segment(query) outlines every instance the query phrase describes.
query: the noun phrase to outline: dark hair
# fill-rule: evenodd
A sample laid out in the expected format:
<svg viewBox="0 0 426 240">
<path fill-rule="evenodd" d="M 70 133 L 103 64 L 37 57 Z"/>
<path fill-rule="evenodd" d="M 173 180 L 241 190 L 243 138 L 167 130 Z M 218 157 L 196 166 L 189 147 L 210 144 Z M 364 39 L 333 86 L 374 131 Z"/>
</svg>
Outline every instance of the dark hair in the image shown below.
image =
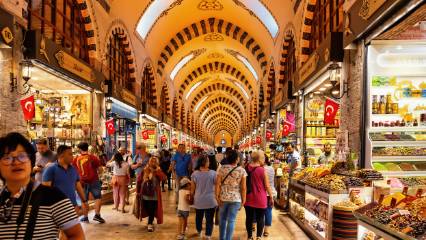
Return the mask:
<svg viewBox="0 0 426 240">
<path fill-rule="evenodd" d="M 230 151 L 227 151 L 226 156 L 227 159 L 229 164 L 235 164 L 237 161 L 239 156 L 238 155 L 237 151 L 231 149 Z"/>
<path fill-rule="evenodd" d="M 88 151 L 89 144 L 86 142 L 81 142 L 77 145 L 78 149 L 79 149 L 83 151 Z"/>
<path fill-rule="evenodd" d="M 57 149 L 57 155 L 58 157 L 64 153 L 65 151 L 73 149 L 69 146 L 65 145 L 60 145 Z"/>
<path fill-rule="evenodd" d="M 118 153 L 115 153 L 113 157 L 114 160 L 118 165 L 120 169 L 122 165 L 123 160 L 124 161 L 123 157 L 121 153 L 117 152 Z"/>
<path fill-rule="evenodd" d="M 222 147 L 217 147 L 217 151 L 218 153 L 222 153 L 223 150 Z"/>
<path fill-rule="evenodd" d="M 230 152 L 228 151 L 234 150 L 230 147 L 227 147 L 225 151 L 226 152 Z"/>
<path fill-rule="evenodd" d="M 239 149 L 239 147 L 236 143 L 236 145 L 234 145 L 234 149 L 237 150 Z"/>
<path fill-rule="evenodd" d="M 271 166 L 271 162 L 268 156 L 265 154 L 265 163 L 267 166 Z"/>
<path fill-rule="evenodd" d="M 196 165 L 195 170 L 201 170 L 199 169 L 203 166 L 205 166 L 206 162 L 210 161 L 209 160 L 209 158 L 207 156 L 203 155 L 201 155 L 197 160 L 197 161 Z"/>
<path fill-rule="evenodd" d="M 34 167 L 35 163 L 36 156 L 35 155 L 36 152 L 34 148 L 31 144 L 22 134 L 15 132 L 11 132 L 5 136 L 0 138 L 0 159 L 11 152 L 15 151 L 19 144 L 20 145 L 22 146 L 29 157 L 31 162 L 31 166 Z M 0 179 L 4 181 L 3 177 L 0 174 Z"/>
<path fill-rule="evenodd" d="M 48 140 L 45 138 L 40 138 L 42 139 L 38 139 L 36 142 L 37 145 L 41 144 L 42 145 L 47 145 L 48 144 Z"/>
</svg>

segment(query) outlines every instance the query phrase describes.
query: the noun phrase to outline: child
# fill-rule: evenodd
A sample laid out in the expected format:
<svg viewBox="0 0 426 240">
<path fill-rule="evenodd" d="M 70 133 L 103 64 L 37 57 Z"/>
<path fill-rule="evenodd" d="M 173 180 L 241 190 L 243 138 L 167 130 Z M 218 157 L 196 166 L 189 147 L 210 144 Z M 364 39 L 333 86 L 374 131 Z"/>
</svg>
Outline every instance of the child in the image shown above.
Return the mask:
<svg viewBox="0 0 426 240">
<path fill-rule="evenodd" d="M 189 214 L 190 209 L 190 205 L 191 195 L 190 197 L 191 181 L 187 178 L 186 177 L 181 179 L 179 183 L 178 199 L 178 207 L 177 214 L 179 219 L 178 232 L 177 240 L 181 240 L 185 239 L 185 233 L 187 226 L 187 222 Z"/>
</svg>

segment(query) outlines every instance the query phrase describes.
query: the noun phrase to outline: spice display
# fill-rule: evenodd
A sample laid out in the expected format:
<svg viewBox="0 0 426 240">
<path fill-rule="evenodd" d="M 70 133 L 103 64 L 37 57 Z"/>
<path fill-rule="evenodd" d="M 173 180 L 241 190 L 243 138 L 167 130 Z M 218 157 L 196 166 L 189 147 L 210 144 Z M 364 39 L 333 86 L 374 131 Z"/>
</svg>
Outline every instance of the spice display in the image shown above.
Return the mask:
<svg viewBox="0 0 426 240">
<path fill-rule="evenodd" d="M 426 154 L 426 147 L 408 147 L 402 146 L 400 147 L 374 147 L 372 151 L 374 157 L 375 156 L 425 156 Z"/>
<path fill-rule="evenodd" d="M 381 180 L 383 179 L 383 175 L 379 172 L 375 170 L 367 169 L 362 169 L 358 171 L 357 176 L 358 177 L 367 180 Z"/>
</svg>

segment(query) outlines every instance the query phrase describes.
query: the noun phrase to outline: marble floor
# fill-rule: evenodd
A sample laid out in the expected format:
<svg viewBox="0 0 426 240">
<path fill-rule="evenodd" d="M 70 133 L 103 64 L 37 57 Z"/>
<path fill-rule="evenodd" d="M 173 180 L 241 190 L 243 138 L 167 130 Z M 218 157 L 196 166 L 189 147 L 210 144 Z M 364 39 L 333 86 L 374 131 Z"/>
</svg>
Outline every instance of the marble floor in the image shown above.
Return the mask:
<svg viewBox="0 0 426 240">
<path fill-rule="evenodd" d="M 146 228 L 147 220 L 140 222 L 130 213 L 125 214 L 112 210 L 112 205 L 103 206 L 102 215 L 106 222 L 105 224 L 98 224 L 92 221 L 88 224 L 83 224 L 87 240 L 119 240 L 130 239 L 135 240 L 144 239 L 149 240 L 165 239 L 169 240 L 176 239 L 177 227 L 178 220 L 175 214 L 174 196 L 172 192 L 167 192 L 163 194 L 164 218 L 164 224 L 160 225 L 156 225 L 156 231 L 153 233 L 149 233 Z M 270 236 L 263 239 L 274 240 L 289 240 L 293 239 L 302 240 L 309 239 L 292 220 L 278 210 L 274 210 L 273 217 L 273 225 L 270 231 Z M 238 215 L 234 239 L 243 240 L 247 239 L 244 222 L 245 216 L 243 208 Z M 195 213 L 191 212 L 188 225 L 187 239 L 197 239 L 195 227 Z M 215 225 L 213 239 L 218 239 L 218 227 Z M 93 211 L 90 216 L 90 221 L 93 217 Z"/>
</svg>

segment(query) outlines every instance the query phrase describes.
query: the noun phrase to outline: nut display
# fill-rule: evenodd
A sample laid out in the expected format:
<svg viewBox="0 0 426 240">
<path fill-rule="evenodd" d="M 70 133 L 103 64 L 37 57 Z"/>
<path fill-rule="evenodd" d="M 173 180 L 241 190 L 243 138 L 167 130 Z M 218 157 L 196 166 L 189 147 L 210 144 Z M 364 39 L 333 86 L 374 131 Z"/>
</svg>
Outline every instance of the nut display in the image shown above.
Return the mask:
<svg viewBox="0 0 426 240">
<path fill-rule="evenodd" d="M 347 187 L 360 187 L 364 186 L 363 180 L 359 178 L 355 177 L 346 177 L 345 176 L 344 181 Z"/>
<path fill-rule="evenodd" d="M 373 156 L 425 156 L 426 154 L 426 148 L 412 147 L 408 147 L 402 146 L 400 147 L 374 147 L 372 151 Z"/>
<path fill-rule="evenodd" d="M 358 171 L 357 176 L 357 177 L 361 178 L 365 180 L 381 180 L 383 179 L 383 175 L 379 172 L 376 170 L 366 169 L 362 169 Z"/>
</svg>

